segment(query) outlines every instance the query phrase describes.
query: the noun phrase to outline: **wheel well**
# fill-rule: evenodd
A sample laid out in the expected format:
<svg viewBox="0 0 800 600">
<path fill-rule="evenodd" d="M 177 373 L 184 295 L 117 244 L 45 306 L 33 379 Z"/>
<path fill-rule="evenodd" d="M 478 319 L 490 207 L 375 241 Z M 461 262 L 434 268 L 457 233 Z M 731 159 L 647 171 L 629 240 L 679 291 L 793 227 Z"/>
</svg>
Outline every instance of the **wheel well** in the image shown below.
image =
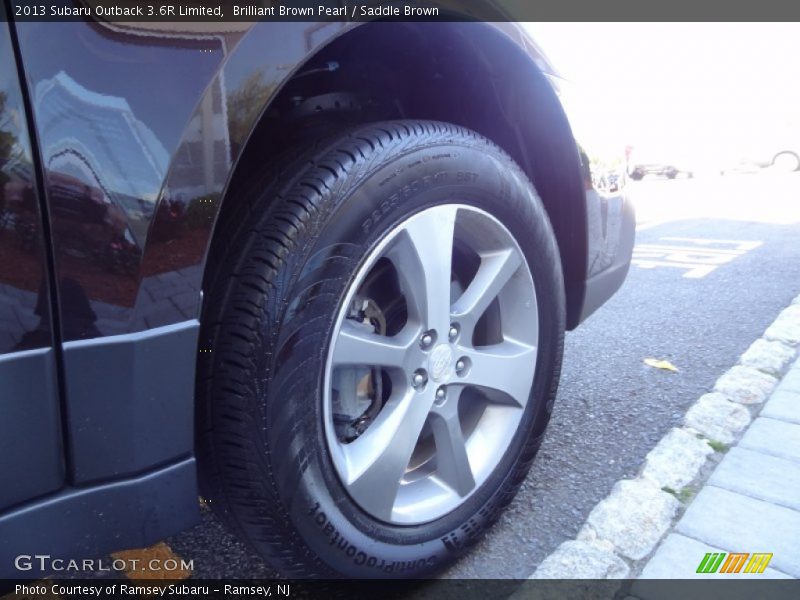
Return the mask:
<svg viewBox="0 0 800 600">
<path fill-rule="evenodd" d="M 523 49 L 497 28 L 483 23 L 376 23 L 359 26 L 330 43 L 307 61 L 277 94 L 259 120 L 238 161 L 223 202 L 220 221 L 233 214 L 232 199 L 240 197 L 245 185 L 291 147 L 316 138 L 327 131 L 358 123 L 390 119 L 409 118 L 441 120 L 468 127 L 498 144 L 521 166 L 534 183 L 548 213 L 555 232 L 564 271 L 568 328 L 576 326 L 584 298 L 587 254 L 587 236 L 585 192 L 578 149 L 555 92 L 533 60 Z"/>
</svg>

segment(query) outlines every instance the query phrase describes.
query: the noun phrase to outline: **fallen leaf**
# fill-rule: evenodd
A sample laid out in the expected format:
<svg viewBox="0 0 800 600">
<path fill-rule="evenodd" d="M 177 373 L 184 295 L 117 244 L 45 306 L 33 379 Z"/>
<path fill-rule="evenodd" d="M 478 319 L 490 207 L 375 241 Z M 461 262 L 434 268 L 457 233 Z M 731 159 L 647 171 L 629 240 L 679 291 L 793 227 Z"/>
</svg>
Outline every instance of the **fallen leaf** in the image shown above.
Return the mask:
<svg viewBox="0 0 800 600">
<path fill-rule="evenodd" d="M 192 571 L 186 568 L 186 562 L 180 557 L 176 555 L 166 543 L 161 542 L 147 548 L 119 551 L 111 554 L 112 559 L 125 563 L 125 575 L 131 580 L 180 580 L 187 579 L 192 575 Z"/>
<path fill-rule="evenodd" d="M 651 358 L 645 358 L 643 362 L 647 365 L 651 367 L 674 372 L 679 372 L 678 368 L 668 361 Z"/>
</svg>

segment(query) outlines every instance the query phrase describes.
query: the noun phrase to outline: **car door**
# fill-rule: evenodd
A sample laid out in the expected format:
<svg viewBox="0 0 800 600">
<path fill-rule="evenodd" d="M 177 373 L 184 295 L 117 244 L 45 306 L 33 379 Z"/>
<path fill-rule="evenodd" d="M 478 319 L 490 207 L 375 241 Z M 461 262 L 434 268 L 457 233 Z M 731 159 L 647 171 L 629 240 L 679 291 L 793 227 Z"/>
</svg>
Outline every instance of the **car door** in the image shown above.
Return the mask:
<svg viewBox="0 0 800 600">
<path fill-rule="evenodd" d="M 47 255 L 47 223 L 43 215 L 35 170 L 34 147 L 29 136 L 24 98 L 16 65 L 12 34 L 2 3 L 0 5 L 0 516 L 12 507 L 62 488 L 65 478 L 65 470 L 56 364 L 56 343 Z"/>
</svg>

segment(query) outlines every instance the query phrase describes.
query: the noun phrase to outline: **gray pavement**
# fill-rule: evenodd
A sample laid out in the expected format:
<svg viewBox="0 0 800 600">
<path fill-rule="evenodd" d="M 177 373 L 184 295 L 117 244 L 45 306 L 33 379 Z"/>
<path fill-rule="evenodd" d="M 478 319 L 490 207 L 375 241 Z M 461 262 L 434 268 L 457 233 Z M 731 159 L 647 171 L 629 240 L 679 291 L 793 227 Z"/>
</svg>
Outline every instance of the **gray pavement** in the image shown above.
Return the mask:
<svg viewBox="0 0 800 600">
<path fill-rule="evenodd" d="M 747 577 L 800 578 L 800 552 L 797 544 L 800 539 L 800 390 L 796 384 L 800 375 L 800 361 L 797 361 L 769 399 L 760 414 L 745 432 L 738 444 L 728 451 L 697 496 L 642 570 L 641 578 L 682 578 L 709 575 L 695 573 L 705 553 L 769 553 L 773 555 L 763 574 L 744 573 L 747 563 L 739 573 L 714 573 L 715 577 Z"/>
</svg>

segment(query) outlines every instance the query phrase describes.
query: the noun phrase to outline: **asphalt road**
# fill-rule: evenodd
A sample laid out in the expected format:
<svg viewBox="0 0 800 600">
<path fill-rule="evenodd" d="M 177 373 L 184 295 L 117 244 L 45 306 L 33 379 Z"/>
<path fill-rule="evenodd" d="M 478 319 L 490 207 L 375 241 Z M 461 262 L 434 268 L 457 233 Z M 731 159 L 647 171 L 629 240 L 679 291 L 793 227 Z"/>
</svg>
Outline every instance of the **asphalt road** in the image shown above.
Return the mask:
<svg viewBox="0 0 800 600">
<path fill-rule="evenodd" d="M 606 496 L 617 479 L 634 477 L 648 452 L 670 428 L 679 424 L 687 408 L 725 372 L 800 291 L 800 173 L 785 176 L 764 173 L 688 180 L 646 180 L 630 185 L 640 222 L 634 264 L 621 291 L 577 330 L 567 335 L 561 386 L 546 440 L 521 491 L 501 520 L 470 555 L 443 575 L 452 578 L 520 578 L 529 576 L 540 562 L 564 540 L 573 538 L 595 504 Z M 179 556 L 194 560 L 194 577 L 272 577 L 274 573 L 228 534 L 209 512 L 205 512 L 202 524 L 167 541 Z M 654 369 L 642 363 L 648 357 L 670 360 L 681 372 L 675 373 Z"/>
</svg>

